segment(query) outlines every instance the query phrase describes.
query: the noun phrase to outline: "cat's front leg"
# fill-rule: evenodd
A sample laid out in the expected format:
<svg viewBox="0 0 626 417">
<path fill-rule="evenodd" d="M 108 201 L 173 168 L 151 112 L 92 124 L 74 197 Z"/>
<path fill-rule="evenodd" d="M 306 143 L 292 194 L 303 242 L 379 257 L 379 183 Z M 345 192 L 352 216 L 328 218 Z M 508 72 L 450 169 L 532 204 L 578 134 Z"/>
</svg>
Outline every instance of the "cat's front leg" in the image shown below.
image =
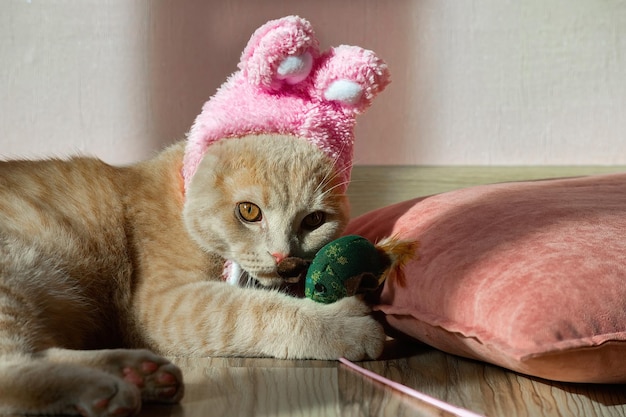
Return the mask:
<svg viewBox="0 0 626 417">
<path fill-rule="evenodd" d="M 140 319 L 148 334 L 150 348 L 169 355 L 226 356 L 244 356 L 248 357 L 267 356 L 286 359 L 335 359 L 343 357 L 353 360 L 378 357 L 382 351 L 385 335 L 381 326 L 370 314 L 370 308 L 356 297 L 346 298 L 332 304 L 321 304 L 308 299 L 299 299 L 274 291 L 236 287 L 220 282 L 197 282 L 171 288 L 166 291 L 161 288 L 156 292 L 154 287 L 144 287 L 145 291 L 137 308 Z"/>
</svg>

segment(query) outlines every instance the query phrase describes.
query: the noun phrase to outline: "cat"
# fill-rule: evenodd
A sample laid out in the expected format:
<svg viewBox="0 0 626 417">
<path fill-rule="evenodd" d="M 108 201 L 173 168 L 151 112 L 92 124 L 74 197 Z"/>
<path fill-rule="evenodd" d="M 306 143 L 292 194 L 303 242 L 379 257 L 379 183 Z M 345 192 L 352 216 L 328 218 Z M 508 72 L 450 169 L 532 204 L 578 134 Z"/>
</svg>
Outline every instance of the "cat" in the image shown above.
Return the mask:
<svg viewBox="0 0 626 417">
<path fill-rule="evenodd" d="M 279 134 L 246 136 L 218 142 L 209 148 L 186 191 L 181 174 L 184 143 L 173 144 L 148 161 L 117 168 L 97 159 L 81 157 L 35 161 L 0 161 L 0 414 L 59 414 L 93 416 L 120 416 L 137 414 L 143 400 L 170 403 L 181 400 L 184 390 L 180 369 L 162 356 L 231 356 L 322 359 L 352 359 L 375 358 L 381 353 L 385 337 L 382 327 L 370 314 L 370 309 L 360 298 L 350 297 L 329 305 L 287 295 L 279 289 L 284 280 L 277 272 L 277 266 L 284 257 L 310 258 L 326 243 L 340 235 L 349 220 L 348 202 L 333 161 L 308 141 Z M 225 260 L 234 261 L 263 288 L 237 287 L 222 281 Z"/>
</svg>

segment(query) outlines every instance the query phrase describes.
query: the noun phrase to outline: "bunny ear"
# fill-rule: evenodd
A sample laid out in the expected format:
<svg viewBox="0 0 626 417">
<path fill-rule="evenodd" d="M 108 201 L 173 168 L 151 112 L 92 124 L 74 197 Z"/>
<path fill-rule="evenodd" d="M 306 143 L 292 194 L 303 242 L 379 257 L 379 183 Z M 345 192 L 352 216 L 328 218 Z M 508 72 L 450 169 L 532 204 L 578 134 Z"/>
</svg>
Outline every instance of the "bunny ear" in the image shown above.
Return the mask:
<svg viewBox="0 0 626 417">
<path fill-rule="evenodd" d="M 355 46 L 341 46 L 321 55 L 318 41 L 309 22 L 297 16 L 288 16 L 265 24 L 255 31 L 242 54 L 238 71 L 232 74 L 204 106 L 194 121 L 188 135 L 183 164 L 183 174 L 186 190 L 209 146 L 223 139 L 263 133 L 289 134 L 306 140 L 315 145 L 333 161 L 341 181 L 340 191 L 344 192 L 350 179 L 356 117 L 368 107 L 373 99 L 389 82 L 389 74 L 386 64 L 372 52 Z"/>
<path fill-rule="evenodd" d="M 242 54 L 239 66 L 245 79 L 251 84 L 266 90 L 279 90 L 284 83 L 293 84 L 303 81 L 309 74 L 315 61 L 319 56 L 319 45 L 311 25 L 308 21 L 297 16 L 290 16 L 268 22 L 255 31 Z"/>
<path fill-rule="evenodd" d="M 390 83 L 390 76 L 387 64 L 372 51 L 355 46 L 342 45 L 330 50 L 323 58 L 319 68 L 316 72 L 313 95 L 322 100 L 337 102 L 347 109 L 351 109 L 356 113 L 361 113 L 369 106 L 376 95 L 382 91 Z"/>
</svg>

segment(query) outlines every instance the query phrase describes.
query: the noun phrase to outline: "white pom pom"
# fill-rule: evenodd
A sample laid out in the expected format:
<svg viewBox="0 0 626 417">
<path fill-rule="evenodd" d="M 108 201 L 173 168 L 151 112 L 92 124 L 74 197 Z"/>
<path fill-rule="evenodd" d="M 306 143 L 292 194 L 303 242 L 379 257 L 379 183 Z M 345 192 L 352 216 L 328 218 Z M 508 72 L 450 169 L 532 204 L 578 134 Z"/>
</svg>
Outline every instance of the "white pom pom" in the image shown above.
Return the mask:
<svg viewBox="0 0 626 417">
<path fill-rule="evenodd" d="M 363 92 L 361 85 L 351 80 L 341 79 L 331 83 L 324 93 L 324 99 L 331 101 L 339 101 L 343 103 L 353 105 L 358 103 L 362 96 Z"/>
<path fill-rule="evenodd" d="M 298 56 L 288 56 L 280 63 L 277 69 L 277 78 L 285 81 L 290 84 L 296 84 L 304 80 L 309 74 L 312 68 L 313 62 L 312 56 L 308 51 L 303 54 Z"/>
</svg>

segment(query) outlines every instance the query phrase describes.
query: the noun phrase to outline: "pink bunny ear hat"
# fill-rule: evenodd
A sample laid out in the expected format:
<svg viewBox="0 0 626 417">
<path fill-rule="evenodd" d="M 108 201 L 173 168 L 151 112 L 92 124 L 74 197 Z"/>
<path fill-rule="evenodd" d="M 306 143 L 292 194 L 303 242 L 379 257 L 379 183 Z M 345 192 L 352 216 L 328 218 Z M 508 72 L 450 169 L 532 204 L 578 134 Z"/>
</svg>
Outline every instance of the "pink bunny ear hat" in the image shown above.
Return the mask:
<svg viewBox="0 0 626 417">
<path fill-rule="evenodd" d="M 343 45 L 321 53 L 310 22 L 296 16 L 289 16 L 276 20 L 270 21 L 255 31 L 242 54 L 238 72 L 233 73 L 204 106 L 194 122 L 188 135 L 183 164 L 183 174 L 186 190 L 209 146 L 219 140 L 253 134 L 288 134 L 310 141 L 334 161 L 345 191 L 350 178 L 356 117 L 370 106 L 372 99 L 390 83 L 387 65 L 371 51 L 359 47 Z"/>
</svg>

